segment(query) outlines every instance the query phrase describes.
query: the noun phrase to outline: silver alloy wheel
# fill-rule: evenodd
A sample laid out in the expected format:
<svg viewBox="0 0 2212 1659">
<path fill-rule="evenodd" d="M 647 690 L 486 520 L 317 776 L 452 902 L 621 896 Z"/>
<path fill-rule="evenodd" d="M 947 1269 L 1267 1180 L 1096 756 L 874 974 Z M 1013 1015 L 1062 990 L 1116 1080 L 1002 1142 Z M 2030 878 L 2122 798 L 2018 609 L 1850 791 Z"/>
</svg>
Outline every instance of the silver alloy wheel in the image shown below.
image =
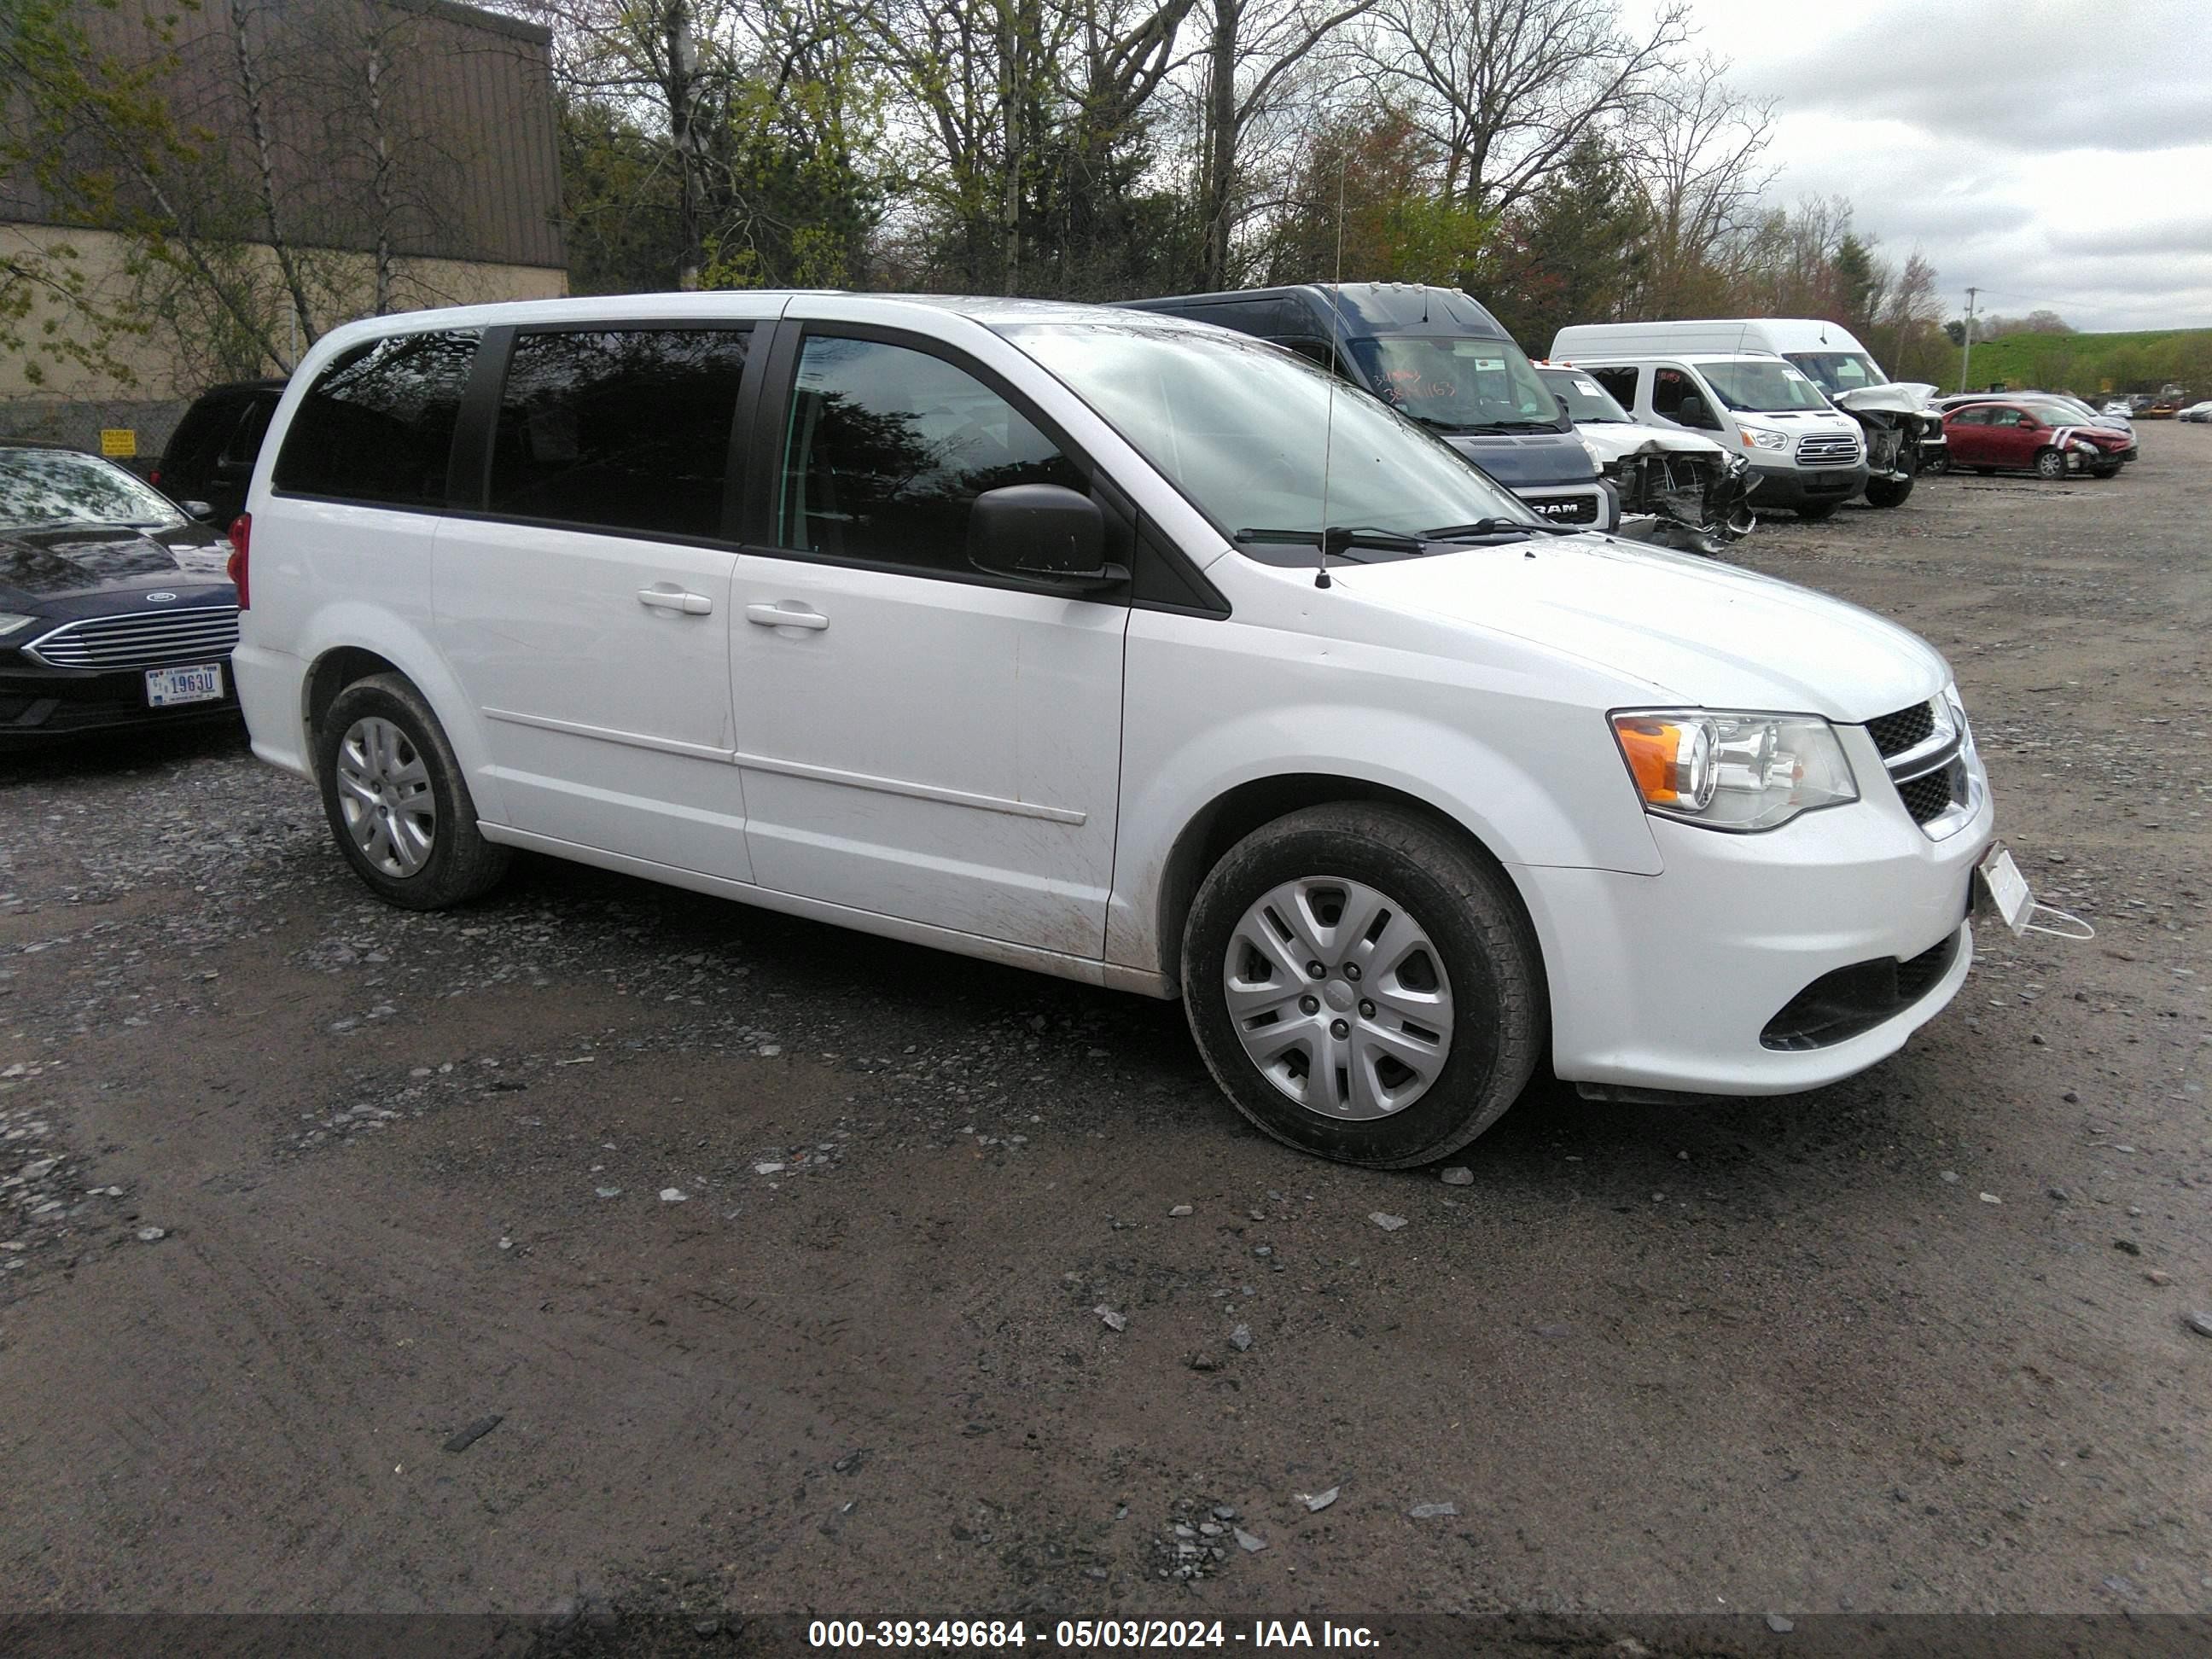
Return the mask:
<svg viewBox="0 0 2212 1659">
<path fill-rule="evenodd" d="M 436 803 L 424 758 L 401 727 L 385 719 L 369 715 L 352 724 L 337 749 L 336 782 L 340 808 L 356 846 L 374 867 L 390 877 L 406 878 L 419 872 L 431 854 L 436 830 Z"/>
<path fill-rule="evenodd" d="M 1451 991 L 1440 953 L 1417 920 L 1391 897 L 1369 886 L 1341 878 L 1315 876 L 1278 885 L 1248 908 L 1231 936 L 1224 967 L 1224 988 L 1231 1025 L 1252 1064 L 1284 1095 L 1322 1115 L 1351 1121 L 1386 1117 L 1411 1106 L 1432 1086 L 1449 1057 L 1453 1028 Z"/>
</svg>

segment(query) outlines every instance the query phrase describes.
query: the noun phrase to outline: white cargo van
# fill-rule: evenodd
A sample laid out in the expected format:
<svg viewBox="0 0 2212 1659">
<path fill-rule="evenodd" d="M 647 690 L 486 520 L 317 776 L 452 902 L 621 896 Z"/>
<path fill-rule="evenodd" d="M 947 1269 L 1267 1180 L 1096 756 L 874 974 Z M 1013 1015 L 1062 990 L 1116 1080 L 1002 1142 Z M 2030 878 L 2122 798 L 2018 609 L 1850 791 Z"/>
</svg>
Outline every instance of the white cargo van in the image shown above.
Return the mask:
<svg viewBox="0 0 2212 1659">
<path fill-rule="evenodd" d="M 1285 350 L 1225 330 L 1126 310 L 1029 302 L 746 291 L 526 302 L 383 317 L 325 334 L 286 387 L 233 535 L 241 638 L 232 659 L 256 754 L 315 783 L 339 854 L 386 902 L 428 910 L 482 897 L 520 848 L 848 927 L 856 957 L 884 937 L 1184 1002 L 1200 1054 L 1236 1106 L 1270 1134 L 1315 1153 L 1382 1168 L 1425 1163 L 1463 1146 L 1508 1107 L 1540 1063 L 1595 1094 L 1790 1092 L 1850 1075 L 1893 1053 L 1954 997 L 1968 972 L 1977 893 L 2020 915 L 2026 891 L 1995 861 L 1990 794 L 1948 665 L 1929 644 L 1869 611 L 1750 572 L 1547 523 L 1428 428 Z"/>
<path fill-rule="evenodd" d="M 1638 420 L 1708 433 L 1751 460 L 1754 482 L 1748 499 L 1754 511 L 1789 507 L 1808 520 L 1825 519 L 1868 486 L 1869 470 L 1860 425 L 1834 408 L 1810 379 L 1775 355 L 1674 351 L 1650 356 L 1600 349 L 1564 351 L 1555 343 L 1552 362 L 1587 374 Z"/>
<path fill-rule="evenodd" d="M 1945 471 L 1948 457 L 1940 414 L 1929 405 L 1936 388 L 1930 383 L 1892 381 L 1869 349 L 1840 325 L 1820 319 L 1768 318 L 1680 320 L 1569 326 L 1556 336 L 1553 351 L 1643 355 L 1687 352 L 1719 353 L 1764 352 L 1781 356 L 1820 387 L 1831 401 L 1860 421 L 1869 452 L 1869 481 L 1866 499 L 1875 507 L 1898 506 L 1910 495 L 1914 475 Z"/>
</svg>

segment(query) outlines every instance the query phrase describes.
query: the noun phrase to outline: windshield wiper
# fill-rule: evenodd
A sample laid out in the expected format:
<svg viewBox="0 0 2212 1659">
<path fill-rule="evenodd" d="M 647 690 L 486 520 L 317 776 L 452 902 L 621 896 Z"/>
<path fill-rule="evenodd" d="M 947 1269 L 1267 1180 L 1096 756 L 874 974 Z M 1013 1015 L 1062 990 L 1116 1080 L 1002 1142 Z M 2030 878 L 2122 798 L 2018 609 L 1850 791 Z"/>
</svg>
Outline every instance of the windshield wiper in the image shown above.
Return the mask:
<svg viewBox="0 0 2212 1659">
<path fill-rule="evenodd" d="M 1423 538 L 1370 526 L 1331 526 L 1323 530 L 1259 528 L 1239 529 L 1233 538 L 1238 542 L 1284 543 L 1321 546 L 1328 556 L 1336 556 L 1352 546 L 1417 556 L 1426 550 Z"/>
<path fill-rule="evenodd" d="M 1501 535 L 1519 536 L 1534 533 L 1561 535 L 1582 533 L 1582 527 L 1558 525 L 1542 521 L 1525 521 L 1492 517 L 1461 525 L 1443 526 L 1420 532 L 1423 541 L 1449 541 Z"/>
</svg>

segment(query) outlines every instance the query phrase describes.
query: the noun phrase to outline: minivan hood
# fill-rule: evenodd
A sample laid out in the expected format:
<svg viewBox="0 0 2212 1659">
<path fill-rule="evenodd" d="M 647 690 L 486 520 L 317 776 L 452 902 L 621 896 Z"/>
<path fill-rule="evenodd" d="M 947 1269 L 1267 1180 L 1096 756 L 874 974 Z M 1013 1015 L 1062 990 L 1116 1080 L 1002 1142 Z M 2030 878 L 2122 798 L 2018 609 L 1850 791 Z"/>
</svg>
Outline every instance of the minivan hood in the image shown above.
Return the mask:
<svg viewBox="0 0 2212 1659">
<path fill-rule="evenodd" d="M 1528 640 L 1629 675 L 1653 687 L 1653 699 L 1702 707 L 1816 714 L 1853 725 L 1929 700 L 1952 678 L 1942 656 L 1917 635 L 1856 605 L 1779 580 L 1685 554 L 1585 534 L 1500 546 L 1485 546 L 1334 571 L 1342 586 L 1371 602 Z"/>
</svg>

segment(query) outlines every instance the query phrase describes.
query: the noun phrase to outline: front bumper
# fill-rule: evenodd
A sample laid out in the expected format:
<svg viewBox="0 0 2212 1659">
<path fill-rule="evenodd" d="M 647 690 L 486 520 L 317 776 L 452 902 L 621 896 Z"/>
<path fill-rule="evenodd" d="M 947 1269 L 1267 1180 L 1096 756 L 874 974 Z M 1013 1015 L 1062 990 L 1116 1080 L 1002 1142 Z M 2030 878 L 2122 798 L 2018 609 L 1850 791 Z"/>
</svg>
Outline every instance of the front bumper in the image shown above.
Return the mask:
<svg viewBox="0 0 2212 1659">
<path fill-rule="evenodd" d="M 1772 466 L 1754 460 L 1753 469 L 1753 483 L 1749 500 L 1755 509 L 1844 501 L 1863 490 L 1870 474 L 1863 459 L 1853 465 L 1802 468 L 1787 463 Z"/>
<path fill-rule="evenodd" d="M 1931 840 L 1907 811 L 1863 728 L 1839 728 L 1863 789 L 1859 802 L 1809 813 L 1769 834 L 1729 835 L 1656 818 L 1650 823 L 1666 867 L 1650 877 L 1596 870 L 1518 866 L 1515 873 L 1544 948 L 1552 1004 L 1555 1072 L 1565 1081 L 1720 1096 L 1781 1094 L 1823 1086 L 1883 1060 L 1951 1000 L 1965 980 L 1973 955 L 1967 916 L 1973 869 L 1992 837 L 1994 812 L 1975 760 L 1974 811 L 1943 840 Z M 1786 1038 L 1804 1025 L 1784 1013 L 1824 976 L 1894 963 L 1900 998 L 1867 1020 L 1836 1022 L 1806 1045 Z"/>
<path fill-rule="evenodd" d="M 97 670 L 58 669 L 27 661 L 12 650 L 0 653 L 0 753 L 46 747 L 88 732 L 167 728 L 240 719 L 236 682 L 227 655 L 191 657 L 191 663 L 222 662 L 225 696 L 220 700 L 156 709 L 147 705 L 145 669 Z"/>
</svg>

